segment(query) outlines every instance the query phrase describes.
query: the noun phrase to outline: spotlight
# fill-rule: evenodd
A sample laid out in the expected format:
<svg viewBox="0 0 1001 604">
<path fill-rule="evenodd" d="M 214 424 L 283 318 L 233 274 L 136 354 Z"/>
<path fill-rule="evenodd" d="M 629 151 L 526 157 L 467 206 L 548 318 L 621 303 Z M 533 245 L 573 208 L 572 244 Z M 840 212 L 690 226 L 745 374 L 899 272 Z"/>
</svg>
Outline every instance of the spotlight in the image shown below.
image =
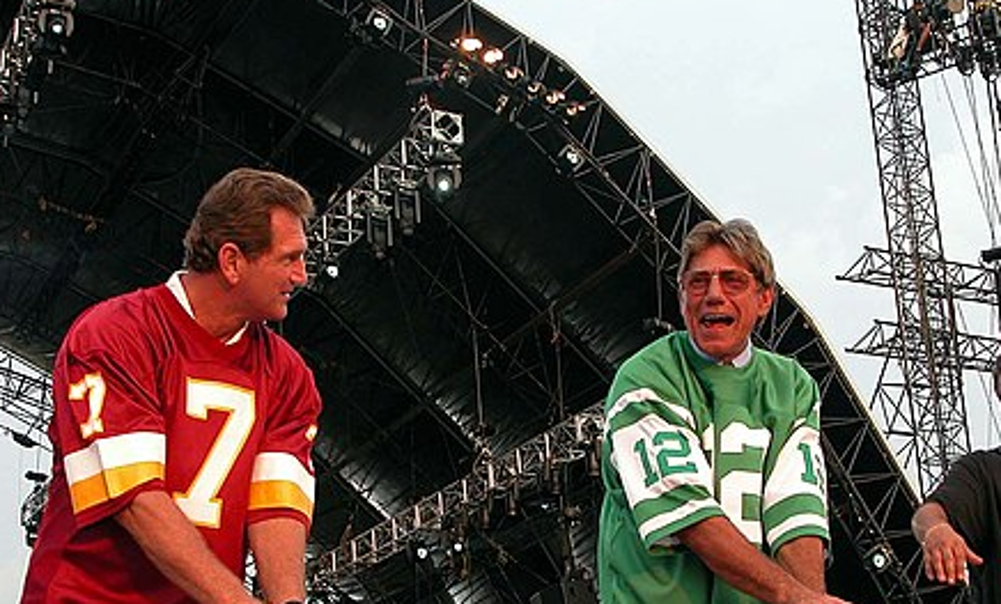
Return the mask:
<svg viewBox="0 0 1001 604">
<path fill-rule="evenodd" d="M 541 82 L 537 80 L 533 80 L 526 85 L 526 91 L 529 98 L 533 99 L 544 93 L 545 88 Z"/>
<path fill-rule="evenodd" d="M 453 63 L 449 65 L 447 70 L 449 75 L 454 82 L 463 88 L 468 88 L 473 78 L 473 74 L 469 67 L 463 63 Z"/>
<path fill-rule="evenodd" d="M 384 37 L 389 31 L 393 25 L 393 21 L 391 17 L 385 10 L 378 7 L 373 7 L 369 12 L 365 20 L 366 27 L 374 34 L 379 37 Z"/>
<path fill-rule="evenodd" d="M 67 38 L 73 33 L 73 16 L 71 12 L 75 7 L 75 0 L 48 0 L 40 4 L 37 20 L 38 29 L 44 35 L 49 35 L 61 38 Z"/>
<path fill-rule="evenodd" d="M 472 54 L 477 52 L 483 48 L 483 42 L 478 38 L 474 36 L 464 36 L 458 39 L 455 43 L 458 48 L 465 53 Z"/>
<path fill-rule="evenodd" d="M 417 559 L 422 561 L 427 559 L 430 555 L 430 551 L 427 546 L 421 545 L 417 545 L 415 552 Z"/>
<path fill-rule="evenodd" d="M 568 117 L 573 117 L 580 113 L 586 112 L 586 105 L 576 102 L 572 102 L 566 105 L 565 112 Z"/>
<path fill-rule="evenodd" d="M 548 105 L 554 106 L 565 100 L 566 96 L 562 90 L 554 89 L 546 93 L 545 100 Z"/>
<path fill-rule="evenodd" d="M 571 174 L 575 172 L 583 165 L 584 159 L 584 155 L 582 151 L 572 144 L 568 143 L 560 150 L 557 156 L 557 166 L 559 171 L 567 174 Z"/>
<path fill-rule="evenodd" d="M 876 543 L 864 556 L 863 562 L 869 570 L 879 573 L 885 572 L 893 563 L 894 557 L 892 550 L 886 543 Z"/>
<path fill-rule="evenodd" d="M 511 82 L 517 82 L 524 77 L 524 73 L 522 69 L 514 65 L 509 65 L 504 69 L 503 74 L 505 79 Z"/>
<path fill-rule="evenodd" d="M 336 279 L 339 275 L 339 267 L 335 264 L 328 264 L 324 269 L 325 274 L 331 279 Z"/>
<path fill-rule="evenodd" d="M 493 66 L 504 60 L 504 52 L 500 48 L 491 47 L 483 52 L 481 58 L 484 63 L 489 66 Z"/>
<path fill-rule="evenodd" d="M 452 197 L 461 184 L 461 169 L 459 165 L 453 164 L 454 165 L 434 166 L 428 169 L 427 181 L 427 185 L 433 195 L 437 200 L 442 201 Z"/>
</svg>

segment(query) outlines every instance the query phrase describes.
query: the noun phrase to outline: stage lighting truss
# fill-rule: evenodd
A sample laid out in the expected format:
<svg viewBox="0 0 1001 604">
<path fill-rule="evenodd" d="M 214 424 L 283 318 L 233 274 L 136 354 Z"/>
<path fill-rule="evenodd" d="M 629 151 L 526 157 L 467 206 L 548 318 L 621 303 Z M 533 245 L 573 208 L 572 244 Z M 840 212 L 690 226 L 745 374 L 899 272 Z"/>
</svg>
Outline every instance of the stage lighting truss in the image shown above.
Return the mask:
<svg viewBox="0 0 1001 604">
<path fill-rule="evenodd" d="M 573 464 L 582 464 L 590 473 L 601 446 L 603 419 L 601 406 L 594 406 L 566 420 L 502 455 L 481 457 L 467 476 L 424 498 L 414 505 L 344 542 L 336 550 L 315 557 L 307 567 L 307 583 L 333 585 L 349 581 L 359 569 L 376 565 L 400 552 L 413 550 L 414 542 L 429 543 L 429 536 L 449 545 L 441 549 L 456 555 L 468 550 L 463 527 L 455 523 L 457 518 L 473 517 L 499 500 L 519 504 L 519 493 L 530 492 L 541 484 L 549 484 L 554 492 L 562 488 L 559 483 L 562 469 Z"/>
<path fill-rule="evenodd" d="M 432 107 L 423 96 L 414 109 L 414 116 L 407 134 L 373 165 L 354 186 L 333 196 L 326 211 L 315 218 L 308 228 L 310 246 L 307 255 L 307 268 L 312 280 L 318 275 L 331 275 L 330 267 L 339 265 L 338 259 L 345 250 L 363 238 L 367 240 L 374 255 L 381 259 L 404 236 L 412 235 L 423 217 L 422 200 L 428 196 L 436 201 L 443 201 L 454 195 L 461 184 L 461 158 L 458 153 L 464 142 L 463 118 L 461 114 Z"/>
<path fill-rule="evenodd" d="M 10 136 L 35 102 L 42 80 L 52 71 L 52 59 L 65 51 L 64 42 L 73 32 L 75 0 L 25 0 L 12 21 L 11 27 L 0 51 L 0 137 Z"/>
</svg>

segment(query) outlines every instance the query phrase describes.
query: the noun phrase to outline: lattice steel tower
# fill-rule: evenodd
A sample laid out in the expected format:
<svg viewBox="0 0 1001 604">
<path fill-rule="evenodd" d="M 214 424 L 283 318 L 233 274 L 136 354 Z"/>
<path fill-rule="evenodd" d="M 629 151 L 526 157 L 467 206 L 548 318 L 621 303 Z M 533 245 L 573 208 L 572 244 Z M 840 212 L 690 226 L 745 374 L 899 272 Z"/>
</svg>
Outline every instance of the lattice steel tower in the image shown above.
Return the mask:
<svg viewBox="0 0 1001 604">
<path fill-rule="evenodd" d="M 899 42 L 913 5 L 883 0 L 856 0 L 885 222 L 888 249 L 868 248 L 842 279 L 893 288 L 898 322 L 879 321 L 850 351 L 884 357 L 884 366 L 871 404 L 902 464 L 916 472 L 917 488 L 924 494 L 936 485 L 954 459 L 971 449 L 962 378 L 963 369 L 988 370 L 997 350 L 997 340 L 960 333 L 956 322 L 958 300 L 996 304 L 994 273 L 980 266 L 947 262 L 943 248 L 919 83 L 921 77 L 956 66 L 966 76 L 977 66 L 981 44 L 961 2 L 929 1 L 924 13 L 911 15 L 911 25 L 919 24 L 896 57 L 890 52 L 896 35 Z M 899 365 L 900 379 L 893 379 L 888 369 L 893 360 Z"/>
</svg>

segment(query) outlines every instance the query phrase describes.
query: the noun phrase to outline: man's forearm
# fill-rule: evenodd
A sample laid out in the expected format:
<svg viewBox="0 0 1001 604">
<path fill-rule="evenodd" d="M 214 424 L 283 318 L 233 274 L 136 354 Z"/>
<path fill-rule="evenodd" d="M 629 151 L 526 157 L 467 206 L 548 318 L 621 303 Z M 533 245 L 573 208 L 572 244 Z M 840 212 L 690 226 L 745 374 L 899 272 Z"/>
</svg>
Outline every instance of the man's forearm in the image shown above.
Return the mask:
<svg viewBox="0 0 1001 604">
<path fill-rule="evenodd" d="M 247 592 L 239 578 L 225 566 L 209 548 L 198 531 L 164 491 L 147 491 L 138 494 L 129 505 L 115 516 L 116 521 L 129 533 L 156 567 L 171 581 L 199 602 L 226 604 L 246 604 L 258 602 Z"/>
<path fill-rule="evenodd" d="M 929 501 L 920 506 L 913 516 L 911 525 L 913 533 L 918 542 L 923 544 L 926 541 L 928 533 L 937 526 L 949 523 L 948 517 L 943 507 L 935 501 Z"/>
<path fill-rule="evenodd" d="M 822 581 L 820 589 L 806 584 L 788 572 L 779 564 L 762 553 L 743 536 L 729 520 L 720 516 L 704 520 L 677 533 L 676 537 L 697 554 L 713 573 L 737 589 L 761 600 L 775 604 L 815 602 L 842 602 L 839 599 L 823 596 Z"/>
<path fill-rule="evenodd" d="M 260 584 L 269 602 L 303 601 L 305 597 L 305 573 L 304 566 L 307 531 L 305 526 L 299 521 L 289 518 L 279 517 L 251 524 L 248 528 L 248 535 L 253 553 Z"/>
<path fill-rule="evenodd" d="M 780 565 L 801 583 L 818 592 L 825 593 L 826 589 L 824 566 L 824 543 L 820 538 L 809 536 L 795 539 L 784 544 L 778 551 L 776 557 Z"/>
</svg>

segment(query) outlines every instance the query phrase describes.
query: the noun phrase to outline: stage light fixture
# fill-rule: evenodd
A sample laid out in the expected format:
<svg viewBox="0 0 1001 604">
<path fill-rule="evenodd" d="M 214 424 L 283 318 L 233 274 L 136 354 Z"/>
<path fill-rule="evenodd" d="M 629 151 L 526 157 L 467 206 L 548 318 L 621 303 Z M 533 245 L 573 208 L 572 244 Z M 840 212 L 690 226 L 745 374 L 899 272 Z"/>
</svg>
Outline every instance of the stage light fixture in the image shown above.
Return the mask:
<svg viewBox="0 0 1001 604">
<path fill-rule="evenodd" d="M 49 0 L 40 4 L 37 16 L 38 31 L 44 36 L 53 36 L 59 38 L 67 38 L 72 35 L 74 25 L 72 11 L 75 7 L 75 0 Z"/>
<path fill-rule="evenodd" d="M 571 102 L 566 105 L 565 110 L 567 117 L 573 117 L 577 115 L 586 111 L 586 105 L 579 103 L 575 102 Z"/>
<path fill-rule="evenodd" d="M 393 19 L 385 10 L 378 7 L 373 7 L 369 12 L 366 18 L 365 23 L 367 28 L 376 35 L 383 38 L 390 30 L 393 24 Z"/>
<path fill-rule="evenodd" d="M 448 69 L 448 74 L 455 83 L 463 88 L 468 88 L 473 78 L 473 74 L 469 67 L 463 63 L 452 63 Z"/>
<path fill-rule="evenodd" d="M 452 165 L 432 166 L 428 169 L 427 180 L 427 185 L 433 196 L 439 201 L 443 201 L 452 197 L 461 184 L 462 179 L 461 172 L 461 167 L 457 164 Z"/>
<path fill-rule="evenodd" d="M 502 50 L 492 46 L 484 51 L 481 56 L 481 60 L 488 66 L 493 66 L 499 64 L 504 58 L 504 54 Z"/>
<path fill-rule="evenodd" d="M 514 65 L 509 65 L 504 69 L 503 74 L 505 79 L 511 82 L 517 82 L 524 77 L 524 73 L 522 69 Z"/>
<path fill-rule="evenodd" d="M 893 561 L 893 552 L 887 543 L 876 543 L 864 556 L 863 560 L 866 567 L 871 571 L 878 573 L 882 573 L 889 569 Z"/>
<path fill-rule="evenodd" d="M 525 88 L 528 98 L 533 99 L 537 97 L 545 92 L 545 87 L 541 82 L 537 80 L 533 80 L 528 83 Z"/>
<path fill-rule="evenodd" d="M 339 275 L 339 267 L 335 264 L 328 264 L 324 269 L 325 274 L 331 279 L 336 279 Z"/>
<path fill-rule="evenodd" d="M 582 151 L 572 144 L 568 143 L 561 149 L 557 155 L 557 167 L 561 172 L 571 174 L 579 169 L 583 165 L 584 159 L 584 155 Z"/>
<path fill-rule="evenodd" d="M 456 45 L 460 50 L 468 54 L 473 54 L 481 50 L 484 46 L 482 40 L 474 36 L 463 36 L 457 40 Z"/>
<path fill-rule="evenodd" d="M 554 89 L 547 92 L 545 96 L 545 101 L 548 105 L 553 106 L 557 105 L 561 102 L 565 100 L 566 96 L 562 90 Z"/>
</svg>

